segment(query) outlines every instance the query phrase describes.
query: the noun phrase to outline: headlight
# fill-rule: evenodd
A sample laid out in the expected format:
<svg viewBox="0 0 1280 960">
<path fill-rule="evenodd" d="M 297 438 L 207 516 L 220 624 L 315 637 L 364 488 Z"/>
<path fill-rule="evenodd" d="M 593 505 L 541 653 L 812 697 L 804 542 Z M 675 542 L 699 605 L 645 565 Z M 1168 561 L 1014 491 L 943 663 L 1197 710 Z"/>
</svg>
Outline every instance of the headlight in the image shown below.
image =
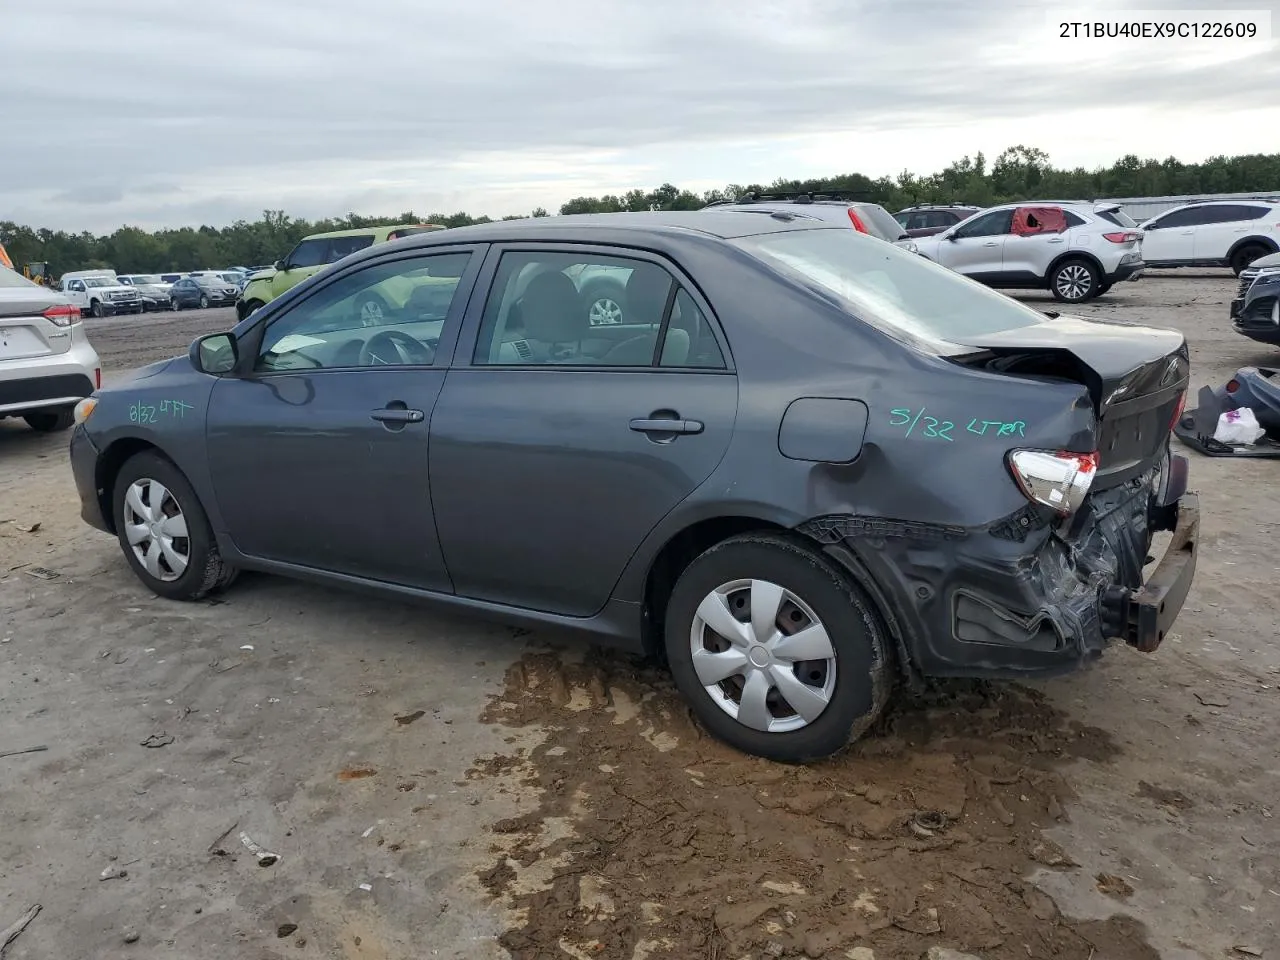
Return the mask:
<svg viewBox="0 0 1280 960">
<path fill-rule="evenodd" d="M 74 409 L 74 421 L 77 425 L 85 423 L 93 413 L 98 403 L 97 399 L 93 397 L 89 397 L 83 399 L 77 403 Z"/>
<path fill-rule="evenodd" d="M 1280 265 L 1276 266 L 1270 266 L 1259 268 L 1254 280 L 1258 279 L 1280 275 Z"/>
</svg>

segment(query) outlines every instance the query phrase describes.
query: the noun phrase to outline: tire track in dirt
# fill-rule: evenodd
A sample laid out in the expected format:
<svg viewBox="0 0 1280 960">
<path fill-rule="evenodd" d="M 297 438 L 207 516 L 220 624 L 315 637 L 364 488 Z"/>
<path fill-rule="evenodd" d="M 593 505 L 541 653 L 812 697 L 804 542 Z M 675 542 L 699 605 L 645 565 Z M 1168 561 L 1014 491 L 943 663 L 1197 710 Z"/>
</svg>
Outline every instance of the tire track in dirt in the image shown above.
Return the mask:
<svg viewBox="0 0 1280 960">
<path fill-rule="evenodd" d="M 1106 732 L 1069 722 L 1031 690 L 961 682 L 930 689 L 891 710 L 874 733 L 836 759 L 809 766 L 785 766 L 740 755 L 703 734 L 661 670 L 595 651 L 576 664 L 550 650 L 531 653 L 509 670 L 504 693 L 490 704 L 482 719 L 516 728 L 535 724 L 551 733 L 530 755 L 481 759 L 468 775 L 473 778 L 517 776 L 542 799 L 536 811 L 493 826 L 493 863 L 480 880 L 518 919 L 500 940 L 517 960 L 554 957 L 645 958 L 844 957 L 921 957 L 931 945 L 950 946 L 996 960 L 1106 957 L 1110 960 L 1156 960 L 1139 925 L 1120 915 L 1103 922 L 1075 922 L 1061 916 L 1052 899 L 1024 879 L 1035 869 L 1071 870 L 1076 864 L 1040 831 L 1061 819 L 1072 791 L 1055 767 L 1077 757 L 1106 763 L 1116 753 Z"/>
</svg>

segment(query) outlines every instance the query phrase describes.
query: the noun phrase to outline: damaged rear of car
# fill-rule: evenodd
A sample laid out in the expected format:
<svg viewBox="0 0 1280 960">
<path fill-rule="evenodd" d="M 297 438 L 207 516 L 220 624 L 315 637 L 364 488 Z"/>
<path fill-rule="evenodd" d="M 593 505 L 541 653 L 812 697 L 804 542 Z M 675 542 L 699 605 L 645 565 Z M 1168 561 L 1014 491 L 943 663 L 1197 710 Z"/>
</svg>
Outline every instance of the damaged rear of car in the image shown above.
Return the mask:
<svg viewBox="0 0 1280 960">
<path fill-rule="evenodd" d="M 1042 314 L 968 280 L 930 277 L 914 263 L 898 265 L 887 256 L 864 266 L 831 235 L 781 234 L 745 241 L 784 270 L 907 347 L 900 367 L 882 372 L 870 392 L 868 425 L 844 509 L 813 518 L 802 527 L 878 595 L 907 660 L 923 675 L 1014 676 L 1063 671 L 1095 656 L 1114 638 L 1150 652 L 1160 645 L 1185 599 L 1194 575 L 1199 514 L 1197 498 L 1187 492 L 1187 462 L 1169 452 L 1171 429 L 1181 413 L 1189 377 L 1188 345 L 1177 331 Z M 1155 536 L 1164 530 L 1173 534 L 1158 565 L 1148 571 Z"/>
</svg>

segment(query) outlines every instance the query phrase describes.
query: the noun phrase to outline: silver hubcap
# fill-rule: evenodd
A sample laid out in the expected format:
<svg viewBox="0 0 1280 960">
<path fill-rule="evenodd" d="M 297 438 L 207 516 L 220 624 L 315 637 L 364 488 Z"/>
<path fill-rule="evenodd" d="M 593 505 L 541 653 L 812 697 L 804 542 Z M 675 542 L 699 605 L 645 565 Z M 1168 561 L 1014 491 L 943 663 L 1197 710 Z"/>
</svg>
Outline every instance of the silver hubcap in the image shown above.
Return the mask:
<svg viewBox="0 0 1280 960">
<path fill-rule="evenodd" d="M 616 301 L 607 297 L 602 297 L 593 302 L 589 310 L 589 322 L 593 325 L 617 324 L 622 322 L 622 308 Z"/>
<path fill-rule="evenodd" d="M 795 731 L 815 721 L 829 705 L 836 682 L 836 654 L 823 624 L 803 600 L 779 585 L 763 580 L 735 580 L 716 588 L 701 601 L 694 618 L 690 639 L 694 670 L 708 695 L 724 712 L 751 729 L 773 733 Z"/>
<path fill-rule="evenodd" d="M 142 478 L 132 483 L 126 494 L 124 508 L 124 522 L 127 539 L 138 561 L 150 575 L 161 581 L 177 580 L 187 569 L 190 558 L 190 545 L 186 520 L 181 507 L 170 491 L 158 482 L 147 478 Z"/>
<path fill-rule="evenodd" d="M 1059 273 L 1057 283 L 1058 290 L 1065 299 L 1076 300 L 1083 298 L 1087 293 L 1091 284 L 1091 275 L 1087 268 L 1081 265 L 1073 264 L 1062 269 Z"/>
<path fill-rule="evenodd" d="M 373 326 L 381 324 L 384 318 L 382 307 L 380 303 L 371 299 L 362 303 L 360 309 L 360 321 L 363 326 Z"/>
</svg>

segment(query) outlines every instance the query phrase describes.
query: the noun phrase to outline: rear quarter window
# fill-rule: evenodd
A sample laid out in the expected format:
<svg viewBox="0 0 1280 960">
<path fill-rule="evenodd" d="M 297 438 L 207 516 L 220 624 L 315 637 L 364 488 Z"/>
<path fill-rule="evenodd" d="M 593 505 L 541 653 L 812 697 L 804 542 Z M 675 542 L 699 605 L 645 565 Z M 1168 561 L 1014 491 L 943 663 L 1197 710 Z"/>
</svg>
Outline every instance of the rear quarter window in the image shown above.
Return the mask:
<svg viewBox="0 0 1280 960">
<path fill-rule="evenodd" d="M 1118 226 L 1126 228 L 1133 228 L 1137 227 L 1137 223 L 1130 217 L 1121 210 L 1115 210 L 1113 211 L 1100 211 L 1096 213 L 1098 217 Z"/>
<path fill-rule="evenodd" d="M 852 207 L 869 231 L 882 240 L 895 241 L 903 237 L 905 232 L 901 224 L 882 207 L 875 204 L 857 204 Z"/>
<path fill-rule="evenodd" d="M 850 230 L 816 229 L 779 232 L 741 238 L 730 241 L 783 275 L 795 279 L 827 298 L 834 296 L 849 314 L 899 339 L 949 343 L 954 338 L 965 339 L 1044 323 L 1046 318 L 1018 301 L 916 255 Z"/>
</svg>

